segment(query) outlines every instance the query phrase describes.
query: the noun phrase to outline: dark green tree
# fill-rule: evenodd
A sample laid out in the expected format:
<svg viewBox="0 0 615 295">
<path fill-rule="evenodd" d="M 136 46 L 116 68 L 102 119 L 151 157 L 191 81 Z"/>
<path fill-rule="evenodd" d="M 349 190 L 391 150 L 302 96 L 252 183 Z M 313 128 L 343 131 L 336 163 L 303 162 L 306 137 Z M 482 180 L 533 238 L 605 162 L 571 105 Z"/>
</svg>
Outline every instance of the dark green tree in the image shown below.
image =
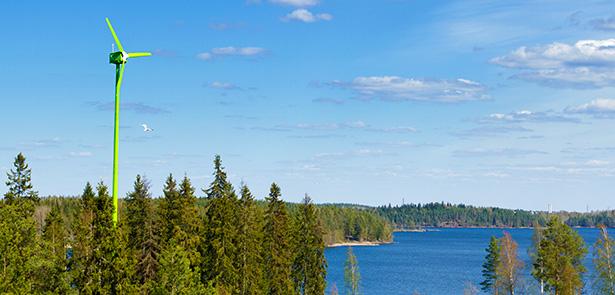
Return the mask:
<svg viewBox="0 0 615 295">
<path fill-rule="evenodd" d="M 532 271 L 532 275 L 536 278 L 539 284 L 539 288 L 540 294 L 544 294 L 544 280 L 542 279 L 542 275 L 544 272 L 544 265 L 541 264 L 545 261 L 538 261 L 538 249 L 543 238 L 544 232 L 544 228 L 536 221 L 533 226 L 534 228 L 532 236 L 532 243 L 529 249 L 528 248 L 528 253 L 531 259 L 531 264 L 533 267 Z"/>
<path fill-rule="evenodd" d="M 189 257 L 192 269 L 197 269 L 201 261 L 201 256 L 198 250 L 201 243 L 202 225 L 202 221 L 199 215 L 197 205 L 197 198 L 195 194 L 195 189 L 192 185 L 190 179 L 185 175 L 179 186 L 179 199 L 180 213 L 179 228 L 175 230 L 180 230 L 184 233 L 181 235 L 175 235 L 174 237 L 178 242 L 186 251 Z"/>
<path fill-rule="evenodd" d="M 43 293 L 66 294 L 70 289 L 70 278 L 67 270 L 68 264 L 66 247 L 68 244 L 68 235 L 59 206 L 53 206 L 46 218 L 42 237 L 41 254 L 38 258 L 38 267 L 35 273 L 35 279 L 37 283 L 36 291 Z"/>
<path fill-rule="evenodd" d="M 545 282 L 545 288 L 559 295 L 565 295 L 580 294 L 583 287 L 582 275 L 586 270 L 582 263 L 583 258 L 587 252 L 584 241 L 577 232 L 565 224 L 556 216 L 552 216 L 547 224 L 544 234 L 537 251 L 537 256 L 534 265 L 533 274 L 536 278 L 541 279 Z M 542 273 L 538 272 L 538 267 L 543 267 Z"/>
<path fill-rule="evenodd" d="M 293 276 L 296 290 L 301 294 L 323 294 L 326 286 L 326 268 L 327 266 L 324 254 L 325 245 L 323 238 L 324 233 L 318 217 L 318 210 L 306 193 L 302 203 L 299 206 L 299 210 L 295 220 L 295 234 L 294 241 L 295 247 L 294 252 L 295 256 L 293 266 Z"/>
<path fill-rule="evenodd" d="M 160 216 L 162 231 L 161 235 L 162 241 L 170 241 L 173 237 L 176 227 L 180 227 L 182 210 L 180 195 L 176 182 L 171 173 L 167 178 L 163 190 L 164 196 L 160 202 Z"/>
<path fill-rule="evenodd" d="M 39 201 L 38 194 L 33 188 L 31 181 L 31 170 L 26 162 L 25 156 L 20 152 L 16 157 L 13 164 L 14 168 L 7 174 L 8 178 L 6 184 L 8 187 L 8 192 L 4 195 L 5 201 L 10 204 L 15 200 L 28 200 L 33 202 L 32 206 Z"/>
<path fill-rule="evenodd" d="M 235 294 L 239 289 L 238 256 L 238 250 L 237 246 L 238 236 L 238 212 L 239 206 L 237 197 L 230 182 L 228 182 L 226 173 L 222 167 L 220 157 L 216 156 L 214 163 L 215 168 L 213 181 L 205 192 L 207 193 L 207 198 L 208 202 L 206 206 L 204 221 L 205 225 L 204 230 L 204 239 L 202 255 L 203 259 L 203 264 L 202 271 L 204 282 L 211 281 L 220 294 Z"/>
<path fill-rule="evenodd" d="M 128 194 L 126 201 L 126 222 L 129 239 L 127 245 L 136 260 L 136 267 L 135 271 L 138 282 L 142 285 L 149 285 L 155 279 L 158 266 L 157 256 L 160 251 L 158 232 L 156 226 L 156 218 L 152 203 L 148 182 L 138 174 L 134 183 L 133 191 Z"/>
<path fill-rule="evenodd" d="M 238 245 L 239 261 L 238 269 L 240 277 L 239 294 L 244 295 L 251 295 L 262 294 L 264 291 L 264 283 L 262 263 L 262 246 L 263 238 L 262 231 L 263 225 L 262 214 L 247 186 L 243 185 L 241 188 L 241 198 L 239 202 L 239 226 Z"/>
<path fill-rule="evenodd" d="M 360 294 L 360 283 L 361 277 L 359 269 L 358 261 L 356 257 L 353 252 L 352 247 L 348 247 L 347 254 L 347 258 L 345 263 L 344 274 L 345 286 L 348 294 L 355 295 Z"/>
<path fill-rule="evenodd" d="M 483 280 L 480 284 L 481 286 L 481 290 L 494 294 L 498 294 L 499 285 L 497 281 L 498 278 L 497 273 L 497 268 L 500 263 L 500 244 L 498 239 L 494 236 L 492 236 L 489 245 L 486 249 L 487 255 L 485 256 L 485 260 L 482 266 L 483 267 L 482 272 Z"/>
<path fill-rule="evenodd" d="M 162 251 L 159 258 L 160 262 L 160 267 L 158 273 L 158 277 L 152 289 L 151 294 L 174 294 L 178 295 L 205 294 L 215 295 L 213 288 L 207 288 L 201 283 L 198 272 L 194 271 L 190 265 L 190 261 L 188 254 L 182 246 L 172 239 L 165 247 Z"/>
<path fill-rule="evenodd" d="M 608 295 L 615 295 L 615 241 L 609 237 L 606 227 L 603 225 L 600 226 L 600 235 L 594 246 L 594 264 L 597 275 L 595 281 L 596 293 Z"/>
<path fill-rule="evenodd" d="M 267 203 L 267 209 L 265 215 L 264 238 L 263 248 L 264 252 L 264 269 L 266 270 L 267 294 L 292 294 L 294 291 L 291 270 L 292 266 L 291 237 L 291 226 L 289 216 L 285 204 L 280 198 L 281 196 L 280 189 L 274 182 L 271 186 L 269 195 L 266 199 Z"/>
<path fill-rule="evenodd" d="M 94 247 L 94 231 L 93 224 L 96 207 L 96 196 L 93 188 L 90 183 L 87 183 L 80 199 L 80 204 L 76 224 L 74 227 L 75 237 L 75 241 L 72 250 L 73 256 L 70 261 L 69 268 L 75 279 L 74 284 L 79 293 L 86 294 L 93 294 L 97 283 L 95 280 L 96 268 L 93 257 Z"/>
</svg>

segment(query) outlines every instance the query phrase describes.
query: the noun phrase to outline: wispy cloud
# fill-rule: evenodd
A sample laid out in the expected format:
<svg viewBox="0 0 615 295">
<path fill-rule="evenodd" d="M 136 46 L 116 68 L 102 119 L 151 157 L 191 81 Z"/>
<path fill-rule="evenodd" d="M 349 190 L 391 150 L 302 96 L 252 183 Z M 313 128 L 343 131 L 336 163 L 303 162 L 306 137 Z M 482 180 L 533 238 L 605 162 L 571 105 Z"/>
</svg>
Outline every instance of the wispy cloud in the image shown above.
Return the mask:
<svg viewBox="0 0 615 295">
<path fill-rule="evenodd" d="M 337 81 L 330 82 L 329 84 L 335 87 L 350 89 L 354 91 L 360 99 L 378 99 L 390 101 L 425 101 L 448 102 L 456 102 L 488 99 L 486 87 L 479 83 L 465 79 L 446 80 L 440 79 L 429 79 L 407 78 L 395 76 L 372 76 L 368 77 L 358 77 L 349 82 Z"/>
<path fill-rule="evenodd" d="M 226 90 L 240 90 L 241 88 L 233 83 L 227 82 L 214 81 L 207 84 L 207 85 L 209 88 Z"/>
<path fill-rule="evenodd" d="M 607 18 L 600 18 L 594 19 L 589 22 L 592 27 L 596 30 L 607 31 L 611 32 L 615 31 L 615 16 L 611 16 Z"/>
<path fill-rule="evenodd" d="M 311 101 L 315 103 L 330 104 L 337 105 L 341 105 L 345 104 L 346 101 L 341 99 L 327 98 L 316 98 L 318 99 L 314 99 Z"/>
<path fill-rule="evenodd" d="M 488 149 L 476 148 L 478 149 L 462 150 L 458 150 L 454 151 L 452 155 L 455 157 L 465 158 L 472 157 L 520 157 L 532 155 L 543 155 L 548 153 L 543 151 L 528 149 L 508 148 L 492 149 Z"/>
<path fill-rule="evenodd" d="M 477 137 L 491 137 L 505 134 L 516 133 L 526 133 L 534 131 L 525 127 L 517 126 L 481 126 L 479 127 L 452 133 L 454 135 L 462 138 Z"/>
<path fill-rule="evenodd" d="M 93 156 L 93 153 L 88 151 L 74 151 L 69 153 L 69 156 L 72 157 L 78 158 L 91 157 Z"/>
<path fill-rule="evenodd" d="M 523 123 L 528 122 L 539 123 L 562 122 L 567 122 L 576 123 L 580 122 L 580 119 L 568 117 L 554 112 L 537 112 L 526 110 L 522 110 L 514 112 L 506 113 L 493 113 L 486 117 L 481 119 L 480 122 L 497 123 L 497 122 L 504 123 Z"/>
<path fill-rule="evenodd" d="M 603 87 L 615 85 L 615 70 L 613 66 L 615 62 L 615 39 L 606 39 L 604 40 L 581 40 L 573 44 L 569 44 L 557 42 L 542 46 L 532 47 L 522 46 L 509 54 L 491 59 L 492 63 L 504 67 L 521 70 L 512 77 L 553 87 Z"/>
<path fill-rule="evenodd" d="M 333 19 L 332 15 L 328 13 L 322 13 L 314 14 L 308 10 L 303 8 L 299 8 L 287 14 L 286 16 L 282 17 L 282 21 L 299 21 L 307 23 L 310 23 L 322 20 L 325 21 L 329 21 Z"/>
<path fill-rule="evenodd" d="M 362 121 L 351 121 L 353 122 L 335 123 L 319 123 L 315 124 L 311 123 L 301 123 L 293 125 L 279 125 L 275 127 L 290 130 L 315 130 L 319 131 L 328 130 L 360 130 L 373 132 L 394 133 L 413 133 L 417 131 L 415 128 L 407 126 L 378 127 L 372 126 Z"/>
<path fill-rule="evenodd" d="M 314 6 L 319 4 L 319 0 L 270 0 L 268 1 L 274 4 L 285 5 L 299 7 L 303 7 Z"/>
<path fill-rule="evenodd" d="M 171 112 L 168 110 L 143 103 L 139 102 L 124 102 L 126 103 L 121 103 L 121 107 L 122 111 L 131 111 L 136 113 L 145 114 L 166 114 Z M 89 104 L 93 106 L 100 111 L 113 111 L 115 106 L 113 102 L 90 102 Z"/>
<path fill-rule="evenodd" d="M 582 114 L 589 115 L 600 118 L 615 118 L 615 99 L 610 99 L 602 98 L 600 99 L 595 99 L 588 103 L 583 104 L 566 108 L 565 112 L 576 114 Z"/>
<path fill-rule="evenodd" d="M 209 60 L 213 59 L 217 57 L 238 56 L 243 57 L 256 57 L 264 55 L 267 51 L 263 48 L 259 47 L 239 47 L 229 46 L 227 47 L 222 47 L 214 48 L 207 52 L 204 52 L 197 54 L 197 58 L 201 60 Z"/>
</svg>

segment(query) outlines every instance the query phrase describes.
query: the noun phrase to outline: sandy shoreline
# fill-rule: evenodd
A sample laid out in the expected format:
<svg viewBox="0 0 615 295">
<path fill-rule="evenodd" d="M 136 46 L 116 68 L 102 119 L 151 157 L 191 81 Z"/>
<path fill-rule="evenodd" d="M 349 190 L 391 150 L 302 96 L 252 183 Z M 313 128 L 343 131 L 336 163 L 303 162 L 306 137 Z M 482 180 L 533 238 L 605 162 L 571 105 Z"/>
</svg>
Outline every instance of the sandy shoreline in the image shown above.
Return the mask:
<svg viewBox="0 0 615 295">
<path fill-rule="evenodd" d="M 341 247 L 352 246 L 350 247 L 359 246 L 378 246 L 384 244 L 389 244 L 393 242 L 381 242 L 365 241 L 363 242 L 353 241 L 351 242 L 336 243 L 329 245 L 325 246 L 329 248 L 337 247 Z"/>
</svg>

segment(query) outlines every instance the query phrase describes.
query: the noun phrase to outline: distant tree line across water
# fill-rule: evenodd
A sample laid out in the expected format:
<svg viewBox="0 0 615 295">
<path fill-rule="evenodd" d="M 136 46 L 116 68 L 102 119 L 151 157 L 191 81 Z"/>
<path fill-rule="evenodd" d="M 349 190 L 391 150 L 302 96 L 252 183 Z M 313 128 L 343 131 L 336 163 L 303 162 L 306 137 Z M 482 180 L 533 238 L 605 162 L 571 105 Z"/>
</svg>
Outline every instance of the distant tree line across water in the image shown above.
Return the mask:
<svg viewBox="0 0 615 295">
<path fill-rule="evenodd" d="M 391 222 L 396 229 L 412 229 L 424 227 L 531 227 L 535 224 L 545 226 L 549 219 L 549 215 L 558 215 L 566 225 L 576 227 L 597 227 L 601 225 L 608 227 L 615 227 L 615 211 L 605 211 L 585 213 L 571 212 L 555 212 L 550 214 L 544 211 L 515 210 L 492 207 L 479 207 L 461 204 L 442 203 L 410 204 L 399 206 L 381 206 L 376 208 L 376 212 Z"/>
<path fill-rule="evenodd" d="M 95 187 L 87 183 L 80 197 L 56 197 L 40 198 L 31 183 L 31 171 L 23 154 L 18 154 L 6 181 L 7 191 L 0 203 L 0 293 L 25 294 L 313 294 L 324 294 L 327 263 L 324 254 L 325 244 L 348 241 L 388 241 L 393 237 L 391 224 L 373 210 L 367 210 L 315 205 L 307 195 L 300 204 L 285 203 L 281 198 L 281 189 L 274 182 L 265 201 L 257 201 L 245 184 L 236 191 L 229 180 L 218 156 L 214 160 L 214 181 L 202 191 L 205 197 L 199 198 L 187 175 L 178 181 L 170 174 L 166 180 L 161 198 L 152 198 L 148 181 L 137 174 L 132 191 L 120 203 L 120 222 L 114 226 L 112 219 L 113 203 L 106 185 L 101 182 Z"/>
</svg>

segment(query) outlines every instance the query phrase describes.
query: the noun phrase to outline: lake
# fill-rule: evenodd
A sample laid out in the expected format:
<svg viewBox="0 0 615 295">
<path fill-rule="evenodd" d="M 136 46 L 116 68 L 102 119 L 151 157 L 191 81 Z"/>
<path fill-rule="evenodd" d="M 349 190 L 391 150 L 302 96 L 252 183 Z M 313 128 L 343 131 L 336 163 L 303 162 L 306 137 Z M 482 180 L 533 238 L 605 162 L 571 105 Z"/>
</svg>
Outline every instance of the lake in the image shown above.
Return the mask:
<svg viewBox="0 0 615 295">
<path fill-rule="evenodd" d="M 386 245 L 352 247 L 358 260 L 361 277 L 361 294 L 405 294 L 442 295 L 462 294 L 466 284 L 471 283 L 476 286 L 482 280 L 481 271 L 490 237 L 494 235 L 498 237 L 502 236 L 503 229 L 471 229 L 440 229 L 424 232 L 400 232 L 394 234 L 394 243 Z M 345 294 L 344 285 L 344 269 L 347 247 L 327 248 L 325 252 L 328 264 L 327 279 L 327 294 L 329 294 L 332 284 L 336 284 L 339 294 Z M 525 284 L 529 290 L 537 290 L 535 281 L 530 274 L 531 267 L 527 250 L 531 244 L 532 229 L 506 229 L 519 245 L 519 256 L 525 263 L 523 274 Z M 593 245 L 599 234 L 599 229 L 577 229 L 588 245 Z M 592 275 L 593 267 L 591 260 L 593 252 L 590 248 L 584 262 L 588 270 L 584 280 L 589 281 Z"/>
</svg>

